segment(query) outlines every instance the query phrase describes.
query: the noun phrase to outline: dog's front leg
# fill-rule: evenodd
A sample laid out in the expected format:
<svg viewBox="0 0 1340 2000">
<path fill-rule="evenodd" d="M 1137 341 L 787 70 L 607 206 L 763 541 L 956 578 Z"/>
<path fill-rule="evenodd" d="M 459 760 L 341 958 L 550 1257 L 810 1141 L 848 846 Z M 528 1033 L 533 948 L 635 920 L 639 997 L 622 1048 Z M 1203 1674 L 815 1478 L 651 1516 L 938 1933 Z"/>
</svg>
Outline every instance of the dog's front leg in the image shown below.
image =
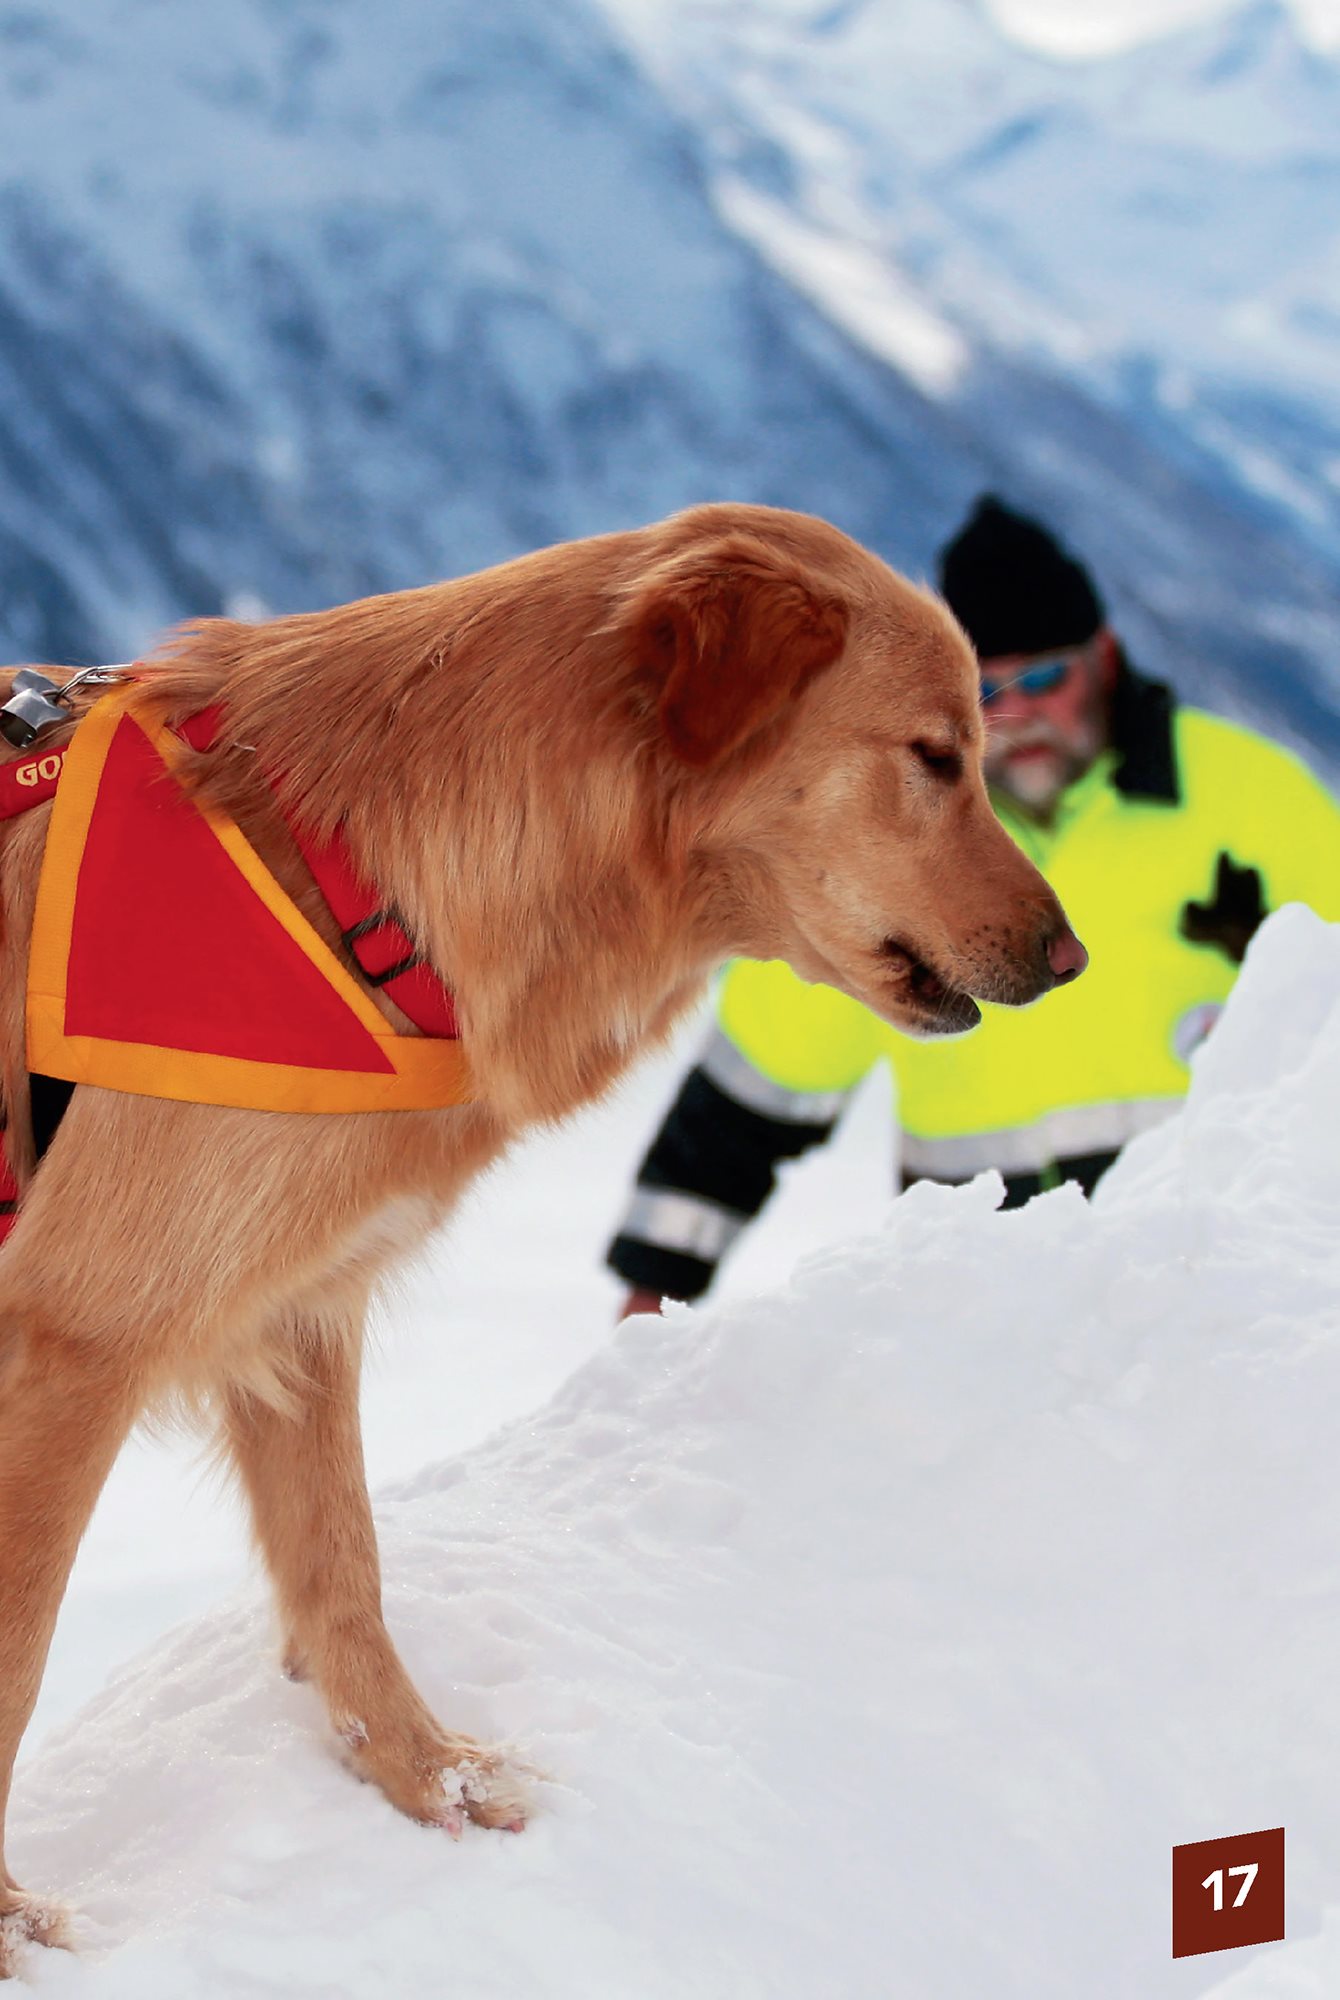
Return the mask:
<svg viewBox="0 0 1340 2000">
<path fill-rule="evenodd" d="M 14 1760 L 35 1702 L 60 1603 L 79 1542 L 111 1465 L 141 1403 L 142 1381 L 131 1358 L 93 1336 L 68 1335 L 32 1321 L 4 1326 L 0 1370 L 0 1980 L 15 1973 L 25 1942 L 67 1943 L 60 1909 L 23 1893 L 4 1865 L 3 1829 Z"/>
<path fill-rule="evenodd" d="M 251 1502 L 255 1534 L 273 1579 L 286 1631 L 288 1670 L 318 1686 L 352 1766 L 412 1818 L 458 1832 L 465 1814 L 489 1826 L 520 1826 L 526 1813 L 519 1784 L 497 1754 L 441 1727 L 415 1690 L 387 1632 L 382 1612 L 379 1562 L 365 1476 L 359 1426 L 358 1383 L 362 1333 L 361 1314 L 337 1321 L 325 1316 L 285 1328 L 284 1348 L 302 1370 L 287 1413 L 242 1390 L 230 1392 L 225 1405 L 226 1442 Z"/>
</svg>

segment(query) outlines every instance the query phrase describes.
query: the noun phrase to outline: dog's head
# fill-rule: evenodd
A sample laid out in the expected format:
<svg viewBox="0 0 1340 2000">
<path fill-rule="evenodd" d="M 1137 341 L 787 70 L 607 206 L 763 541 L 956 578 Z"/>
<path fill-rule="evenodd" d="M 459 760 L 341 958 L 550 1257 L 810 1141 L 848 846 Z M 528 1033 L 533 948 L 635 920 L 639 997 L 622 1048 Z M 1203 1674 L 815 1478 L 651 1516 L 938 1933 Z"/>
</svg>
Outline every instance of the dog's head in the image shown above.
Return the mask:
<svg viewBox="0 0 1340 2000">
<path fill-rule="evenodd" d="M 775 509 L 703 507 L 666 524 L 664 553 L 641 573 L 623 614 L 656 712 L 657 754 L 677 769 L 698 814 L 698 842 L 734 952 L 787 959 L 804 977 L 834 984 L 904 1030 L 924 1034 L 962 1031 L 980 1018 L 976 1000 L 1024 1004 L 1082 971 L 1086 958 L 1052 891 L 997 821 L 984 788 L 977 662 L 946 607 L 825 523 Z"/>
</svg>

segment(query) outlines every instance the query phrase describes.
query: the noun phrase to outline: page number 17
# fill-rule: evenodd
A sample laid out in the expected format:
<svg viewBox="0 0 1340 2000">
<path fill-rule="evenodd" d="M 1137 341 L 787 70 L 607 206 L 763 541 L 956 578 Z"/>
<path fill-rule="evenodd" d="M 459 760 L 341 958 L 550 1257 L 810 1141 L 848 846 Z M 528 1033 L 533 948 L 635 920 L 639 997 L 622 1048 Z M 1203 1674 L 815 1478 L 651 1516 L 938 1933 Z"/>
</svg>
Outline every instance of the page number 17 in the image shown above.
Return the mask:
<svg viewBox="0 0 1340 2000">
<path fill-rule="evenodd" d="M 1232 1906 L 1235 1910 L 1243 1906 L 1259 1871 L 1259 1863 L 1252 1863 L 1247 1865 L 1225 1869 L 1217 1869 L 1202 1882 L 1202 1888 L 1213 1890 L 1213 1908 L 1217 1913 L 1224 1908 L 1224 1889 L 1225 1871 L 1230 1879 L 1241 1875 L 1244 1879 Z"/>
<path fill-rule="evenodd" d="M 1280 1827 L 1241 1835 L 1174 1846 L 1172 1853 L 1172 1941 L 1174 1958 L 1280 1941 L 1285 1937 L 1285 1831 Z"/>
</svg>

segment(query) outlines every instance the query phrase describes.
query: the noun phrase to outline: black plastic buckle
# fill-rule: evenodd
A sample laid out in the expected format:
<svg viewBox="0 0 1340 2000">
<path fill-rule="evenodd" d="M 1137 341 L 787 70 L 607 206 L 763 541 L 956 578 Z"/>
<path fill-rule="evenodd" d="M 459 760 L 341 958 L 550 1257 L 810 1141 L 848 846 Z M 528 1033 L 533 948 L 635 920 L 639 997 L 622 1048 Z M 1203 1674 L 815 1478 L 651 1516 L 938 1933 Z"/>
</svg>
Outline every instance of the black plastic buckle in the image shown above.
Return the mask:
<svg viewBox="0 0 1340 2000">
<path fill-rule="evenodd" d="M 341 933 L 341 938 L 346 948 L 354 957 L 365 980 L 375 988 L 383 988 L 393 980 L 421 965 L 424 961 L 422 954 L 414 950 L 382 972 L 375 973 L 367 969 L 353 949 L 356 943 L 380 928 L 392 925 L 408 936 L 404 922 L 394 909 L 389 907 L 373 913 Z"/>
</svg>

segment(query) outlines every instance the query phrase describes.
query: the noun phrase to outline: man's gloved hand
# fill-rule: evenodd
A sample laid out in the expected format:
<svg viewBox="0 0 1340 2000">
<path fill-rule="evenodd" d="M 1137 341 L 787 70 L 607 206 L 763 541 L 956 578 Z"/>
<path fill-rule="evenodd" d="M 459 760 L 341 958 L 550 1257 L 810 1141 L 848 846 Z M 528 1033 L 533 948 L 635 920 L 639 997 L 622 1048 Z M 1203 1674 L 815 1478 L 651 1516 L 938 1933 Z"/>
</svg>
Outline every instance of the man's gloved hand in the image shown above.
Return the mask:
<svg viewBox="0 0 1340 2000">
<path fill-rule="evenodd" d="M 1267 914 L 1260 873 L 1254 866 L 1238 866 L 1227 851 L 1219 851 L 1212 900 L 1203 904 L 1188 900 L 1181 911 L 1181 933 L 1188 941 L 1218 947 L 1235 963 L 1241 963 L 1250 940 Z"/>
</svg>

